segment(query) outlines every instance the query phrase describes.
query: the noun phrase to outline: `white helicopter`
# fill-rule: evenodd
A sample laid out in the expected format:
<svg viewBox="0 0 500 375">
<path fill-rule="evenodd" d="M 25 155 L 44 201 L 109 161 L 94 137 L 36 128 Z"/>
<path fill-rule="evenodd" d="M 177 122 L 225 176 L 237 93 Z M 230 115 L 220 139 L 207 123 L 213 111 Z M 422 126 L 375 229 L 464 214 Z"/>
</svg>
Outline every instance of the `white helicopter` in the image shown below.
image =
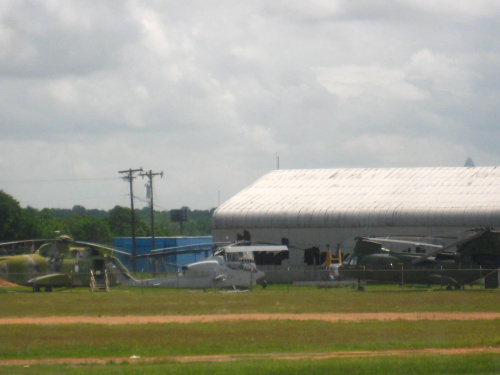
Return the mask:
<svg viewBox="0 0 500 375">
<path fill-rule="evenodd" d="M 264 287 L 267 285 L 264 272 L 258 270 L 252 252 L 269 252 L 288 251 L 288 247 L 284 245 L 251 245 L 245 241 L 217 249 L 214 254 L 200 261 L 182 266 L 182 272 L 173 277 L 168 277 L 139 280 L 132 277 L 126 268 L 119 262 L 107 262 L 107 272 L 112 273 L 119 283 L 126 286 L 145 287 L 184 288 L 199 289 L 222 288 L 250 288 L 259 283 Z M 168 249 L 161 249 L 147 256 L 171 255 L 177 253 L 184 253 L 189 251 L 160 251 Z"/>
</svg>

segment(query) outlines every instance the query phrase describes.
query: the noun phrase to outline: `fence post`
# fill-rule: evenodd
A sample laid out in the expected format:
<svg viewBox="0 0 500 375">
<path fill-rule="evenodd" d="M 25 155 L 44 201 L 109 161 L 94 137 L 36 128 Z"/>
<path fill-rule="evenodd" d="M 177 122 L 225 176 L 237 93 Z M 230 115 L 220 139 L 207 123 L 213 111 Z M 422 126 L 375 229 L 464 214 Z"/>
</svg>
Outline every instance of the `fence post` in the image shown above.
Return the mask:
<svg viewBox="0 0 500 375">
<path fill-rule="evenodd" d="M 176 288 L 179 293 L 180 288 L 179 287 L 179 272 L 177 268 L 175 269 L 176 277 Z"/>
<path fill-rule="evenodd" d="M 404 288 L 404 265 L 402 265 L 401 268 L 401 288 Z"/>
<path fill-rule="evenodd" d="M 483 289 L 485 284 L 485 281 L 482 276 L 482 268 L 480 264 L 480 275 L 481 285 L 481 289 Z"/>
<path fill-rule="evenodd" d="M 287 290 L 289 293 L 290 289 L 290 266 L 288 266 L 287 269 Z"/>
<path fill-rule="evenodd" d="M 443 268 L 441 264 L 440 269 L 440 275 L 441 273 L 440 283 L 441 285 L 440 284 L 440 289 L 442 289 L 443 283 Z"/>
<path fill-rule="evenodd" d="M 142 269 L 141 272 L 141 294 L 143 294 L 144 290 L 143 279 L 143 275 L 144 269 Z"/>
</svg>

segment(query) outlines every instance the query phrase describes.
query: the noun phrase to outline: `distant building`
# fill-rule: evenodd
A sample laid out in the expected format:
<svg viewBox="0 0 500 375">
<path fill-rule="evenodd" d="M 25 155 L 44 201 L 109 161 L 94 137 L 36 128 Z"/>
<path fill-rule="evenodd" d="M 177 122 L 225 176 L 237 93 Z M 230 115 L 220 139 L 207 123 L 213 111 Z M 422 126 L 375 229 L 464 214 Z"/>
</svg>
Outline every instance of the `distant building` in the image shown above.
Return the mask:
<svg viewBox="0 0 500 375">
<path fill-rule="evenodd" d="M 155 238 L 155 249 L 166 249 L 172 252 L 179 250 L 205 250 L 200 252 L 181 254 L 174 254 L 166 256 L 162 256 L 157 263 L 153 263 L 154 258 L 138 257 L 136 268 L 137 272 L 154 272 L 156 266 L 156 273 L 171 272 L 175 270 L 180 266 L 198 261 L 210 255 L 211 255 L 212 240 L 212 236 L 201 236 L 199 237 L 159 237 Z M 152 241 L 151 237 L 140 237 L 136 239 L 136 247 L 137 255 L 151 254 Z M 132 237 L 120 237 L 112 239 L 114 247 L 125 250 L 132 253 Z M 132 261 L 131 257 L 124 255 L 116 254 L 117 256 L 129 270 L 133 269 Z"/>
<path fill-rule="evenodd" d="M 275 244 L 287 243 L 291 250 L 289 259 L 282 258 L 274 261 L 283 265 L 320 265 L 329 246 L 334 252 L 338 246 L 346 253 L 350 253 L 355 243 L 355 238 L 361 236 L 445 236 L 434 243 L 442 244 L 464 235 L 461 231 L 478 227 L 500 227 L 500 167 L 461 167 L 457 168 L 401 168 L 359 169 L 277 170 L 270 172 L 220 206 L 213 214 L 213 241 L 245 239 Z M 404 250 L 415 252 L 424 250 L 411 245 L 404 245 Z"/>
<path fill-rule="evenodd" d="M 475 167 L 475 163 L 473 161 L 471 157 L 468 157 L 464 165 L 466 167 Z"/>
</svg>

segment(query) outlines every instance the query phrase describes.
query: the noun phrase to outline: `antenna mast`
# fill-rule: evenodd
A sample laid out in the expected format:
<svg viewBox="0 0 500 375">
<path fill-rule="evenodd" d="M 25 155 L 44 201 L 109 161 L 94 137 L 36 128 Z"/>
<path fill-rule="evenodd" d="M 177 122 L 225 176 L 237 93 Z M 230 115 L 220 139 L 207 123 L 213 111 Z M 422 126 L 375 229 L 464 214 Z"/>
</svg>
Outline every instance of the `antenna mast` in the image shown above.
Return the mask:
<svg viewBox="0 0 500 375">
<path fill-rule="evenodd" d="M 153 251 L 155 248 L 155 238 L 154 217 L 154 209 L 153 198 L 154 194 L 153 193 L 153 177 L 159 175 L 162 179 L 163 175 L 163 171 L 159 173 L 154 173 L 150 170 L 149 172 L 139 174 L 143 179 L 145 176 L 148 177 L 149 181 L 148 188 L 149 186 L 150 204 L 151 226 L 152 249 Z"/>
</svg>

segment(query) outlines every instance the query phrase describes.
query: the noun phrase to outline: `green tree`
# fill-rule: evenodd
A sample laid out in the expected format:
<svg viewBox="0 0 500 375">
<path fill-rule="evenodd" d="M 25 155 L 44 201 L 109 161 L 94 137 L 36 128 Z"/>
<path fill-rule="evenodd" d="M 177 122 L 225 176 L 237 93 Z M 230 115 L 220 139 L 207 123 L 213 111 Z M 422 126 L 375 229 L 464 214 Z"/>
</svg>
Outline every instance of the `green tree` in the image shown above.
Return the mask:
<svg viewBox="0 0 500 375">
<path fill-rule="evenodd" d="M 68 220 L 69 222 L 70 233 L 75 239 L 83 241 L 95 241 L 95 242 L 108 244 L 111 243 L 111 236 L 109 228 L 107 224 L 104 220 L 93 217 L 86 215 L 74 215 Z"/>
<path fill-rule="evenodd" d="M 19 239 L 50 238 L 65 234 L 73 236 L 75 239 L 105 243 L 109 243 L 114 236 L 131 236 L 131 208 L 116 206 L 111 210 L 107 211 L 94 209 L 89 210 L 82 206 L 76 204 L 72 209 L 48 208 L 38 210 L 29 206 L 25 209 L 21 208 L 18 201 L 11 196 L 0 190 L 0 241 L 7 241 Z M 183 235 L 191 236 L 210 235 L 213 210 L 189 210 L 188 221 L 183 224 Z M 154 211 L 155 227 L 155 236 L 162 237 L 181 235 L 179 223 L 171 222 L 169 211 Z M 136 237 L 151 236 L 150 219 L 150 211 L 148 207 L 135 211 Z"/>
<path fill-rule="evenodd" d="M 73 214 L 84 215 L 86 214 L 86 208 L 80 205 L 76 205 L 74 206 L 73 206 L 72 210 L 71 210 Z"/>
<path fill-rule="evenodd" d="M 57 218 L 53 210 L 45 208 L 39 212 L 39 219 L 42 224 L 42 238 L 54 238 L 60 235 L 72 235 L 67 221 L 65 218 Z"/>
<path fill-rule="evenodd" d="M 107 220 L 112 236 L 117 236 L 121 237 L 126 236 L 132 236 L 131 223 L 131 209 L 119 206 L 115 206 L 109 213 Z M 136 232 L 136 236 L 146 236 L 150 234 L 150 231 L 149 227 L 137 211 L 135 216 Z"/>
<path fill-rule="evenodd" d="M 5 241 L 14 240 L 18 239 L 21 232 L 22 224 L 22 219 L 23 213 L 18 201 L 8 194 L 0 190 L 0 239 Z"/>
<path fill-rule="evenodd" d="M 41 238 L 43 235 L 43 224 L 40 215 L 39 211 L 29 206 L 23 210 L 20 238 L 26 239 L 30 239 Z"/>
</svg>

